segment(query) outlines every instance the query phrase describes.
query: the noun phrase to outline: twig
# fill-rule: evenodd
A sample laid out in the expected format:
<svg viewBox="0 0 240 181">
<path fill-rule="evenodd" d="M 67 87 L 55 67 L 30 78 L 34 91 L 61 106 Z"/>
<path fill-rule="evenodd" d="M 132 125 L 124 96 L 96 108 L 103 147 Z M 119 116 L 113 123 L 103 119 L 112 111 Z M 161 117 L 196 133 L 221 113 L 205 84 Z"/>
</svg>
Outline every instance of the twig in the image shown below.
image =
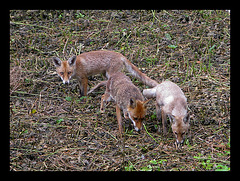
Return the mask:
<svg viewBox="0 0 240 181">
<path fill-rule="evenodd" d="M 14 22 L 10 21 L 10 24 L 14 24 L 23 25 L 30 26 L 34 26 L 42 28 L 50 29 L 53 30 L 53 28 L 48 28 L 50 27 L 43 26 L 32 24 L 23 23 L 19 22 Z"/>
<path fill-rule="evenodd" d="M 160 143 L 154 138 L 152 136 L 147 130 L 145 124 L 143 123 L 144 128 L 148 135 L 158 144 Z"/>
<path fill-rule="evenodd" d="M 65 54 L 65 49 L 68 42 L 69 38 L 68 38 L 64 46 L 63 50 L 63 54 Z"/>
</svg>

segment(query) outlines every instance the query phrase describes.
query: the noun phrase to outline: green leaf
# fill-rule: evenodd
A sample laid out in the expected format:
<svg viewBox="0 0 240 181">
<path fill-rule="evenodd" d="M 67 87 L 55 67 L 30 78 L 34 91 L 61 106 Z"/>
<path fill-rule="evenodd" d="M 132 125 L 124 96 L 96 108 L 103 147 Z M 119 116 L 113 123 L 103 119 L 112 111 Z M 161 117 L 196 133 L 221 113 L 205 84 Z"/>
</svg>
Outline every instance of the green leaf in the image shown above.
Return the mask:
<svg viewBox="0 0 240 181">
<path fill-rule="evenodd" d="M 156 119 L 156 114 L 152 114 L 151 117 L 151 119 Z"/>
<path fill-rule="evenodd" d="M 158 163 L 163 164 L 163 162 L 167 162 L 167 160 L 165 159 L 161 159 L 163 160 L 158 161 Z"/>
<path fill-rule="evenodd" d="M 21 133 L 28 133 L 28 130 L 26 130 Z"/>
<path fill-rule="evenodd" d="M 72 101 L 72 98 L 70 97 L 66 97 L 65 100 L 70 101 Z"/>
<path fill-rule="evenodd" d="M 134 169 L 133 165 L 130 165 L 125 167 L 125 171 L 133 171 L 133 167 Z"/>
<path fill-rule="evenodd" d="M 79 99 L 81 100 L 87 98 L 87 96 L 83 96 Z"/>
<path fill-rule="evenodd" d="M 174 49 L 178 47 L 175 45 L 168 45 L 168 47 Z"/>
<path fill-rule="evenodd" d="M 165 36 L 168 40 L 171 40 L 172 39 L 170 35 L 171 34 L 166 33 Z"/>
<path fill-rule="evenodd" d="M 62 118 L 58 120 L 57 119 L 56 123 L 59 124 L 64 120 Z"/>
<path fill-rule="evenodd" d="M 209 47 L 209 52 L 213 52 L 212 51 L 215 47 L 217 45 L 214 44 L 210 49 Z"/>
<path fill-rule="evenodd" d="M 157 164 L 157 161 L 155 160 L 151 160 L 150 163 L 155 164 Z"/>
<path fill-rule="evenodd" d="M 31 111 L 31 115 L 32 114 L 36 113 L 36 109 L 32 109 Z"/>
<path fill-rule="evenodd" d="M 143 167 L 139 170 L 144 171 L 152 171 L 152 167 L 153 166 L 149 165 L 145 167 Z"/>
<path fill-rule="evenodd" d="M 217 169 L 214 171 L 229 171 L 230 169 L 228 166 L 219 164 L 219 165 L 216 166 Z"/>
</svg>

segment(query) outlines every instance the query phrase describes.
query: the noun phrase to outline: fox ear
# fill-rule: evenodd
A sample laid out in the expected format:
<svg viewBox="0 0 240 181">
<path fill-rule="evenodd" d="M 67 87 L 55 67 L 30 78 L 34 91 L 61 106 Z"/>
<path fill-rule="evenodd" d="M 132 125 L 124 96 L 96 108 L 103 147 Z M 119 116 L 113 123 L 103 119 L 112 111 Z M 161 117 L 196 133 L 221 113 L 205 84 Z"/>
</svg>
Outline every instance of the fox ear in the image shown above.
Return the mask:
<svg viewBox="0 0 240 181">
<path fill-rule="evenodd" d="M 76 61 L 76 56 L 72 56 L 72 57 L 68 59 L 68 62 L 70 66 L 71 66 L 75 65 Z"/>
<path fill-rule="evenodd" d="M 143 102 L 143 105 L 146 109 L 146 104 L 150 102 L 149 101 L 153 100 L 151 99 L 149 99 Z"/>
<path fill-rule="evenodd" d="M 62 66 L 61 65 L 62 61 L 57 57 L 53 57 L 53 62 L 56 67 Z"/>
<path fill-rule="evenodd" d="M 130 106 L 131 108 L 135 108 L 136 106 L 136 100 L 134 98 L 130 98 Z"/>
<path fill-rule="evenodd" d="M 188 123 L 189 123 L 190 119 L 190 117 L 189 112 L 184 118 L 183 120 L 185 124 Z"/>
</svg>

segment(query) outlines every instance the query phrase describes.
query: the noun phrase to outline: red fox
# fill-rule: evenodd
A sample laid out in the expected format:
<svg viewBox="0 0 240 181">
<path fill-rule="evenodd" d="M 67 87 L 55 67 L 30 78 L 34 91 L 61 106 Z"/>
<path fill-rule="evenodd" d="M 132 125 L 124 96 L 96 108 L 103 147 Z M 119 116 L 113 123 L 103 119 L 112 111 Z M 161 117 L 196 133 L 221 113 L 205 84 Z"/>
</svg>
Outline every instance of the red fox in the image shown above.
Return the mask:
<svg viewBox="0 0 240 181">
<path fill-rule="evenodd" d="M 113 100 L 116 104 L 116 110 L 118 125 L 120 133 L 122 133 L 122 124 L 121 109 L 123 112 L 125 120 L 126 119 L 130 118 L 134 126 L 135 130 L 139 132 L 142 128 L 142 122 L 145 116 L 146 112 L 146 104 L 149 100 L 144 101 L 144 98 L 140 90 L 131 82 L 130 78 L 125 75 L 124 73 L 120 72 L 118 73 L 113 74 L 109 77 L 108 81 L 103 81 L 91 89 L 88 93 L 88 94 L 95 90 L 97 88 L 103 85 L 106 85 L 106 90 L 101 99 L 101 104 L 100 111 L 104 113 L 104 109 L 106 102 Z"/>
<path fill-rule="evenodd" d="M 80 89 L 80 96 L 86 96 L 87 92 L 88 76 L 94 75 L 102 73 L 108 78 L 114 73 L 121 72 L 125 65 L 128 72 L 150 87 L 154 87 L 159 84 L 154 80 L 153 80 L 143 73 L 126 58 L 126 57 L 119 53 L 112 51 L 102 50 L 97 51 L 93 51 L 80 54 L 81 55 L 71 57 L 68 61 L 62 61 L 56 57 L 53 58 L 54 66 L 55 64 L 57 73 L 62 80 L 64 84 L 69 82 L 70 78 L 75 78 L 78 80 Z"/>
<path fill-rule="evenodd" d="M 167 131 L 166 127 L 167 121 L 166 114 L 169 118 L 171 123 L 172 123 L 171 127 L 173 132 L 176 137 L 176 141 L 178 146 L 182 144 L 183 144 L 185 137 L 186 133 L 187 133 L 190 126 L 189 122 L 190 120 L 189 114 L 187 112 L 187 100 L 184 94 L 180 88 L 177 85 L 170 81 L 165 81 L 163 82 L 157 86 L 151 89 L 144 89 L 143 91 L 143 95 L 148 98 L 156 97 L 156 108 L 157 120 L 161 120 L 162 118 L 163 132 L 165 135 Z"/>
</svg>

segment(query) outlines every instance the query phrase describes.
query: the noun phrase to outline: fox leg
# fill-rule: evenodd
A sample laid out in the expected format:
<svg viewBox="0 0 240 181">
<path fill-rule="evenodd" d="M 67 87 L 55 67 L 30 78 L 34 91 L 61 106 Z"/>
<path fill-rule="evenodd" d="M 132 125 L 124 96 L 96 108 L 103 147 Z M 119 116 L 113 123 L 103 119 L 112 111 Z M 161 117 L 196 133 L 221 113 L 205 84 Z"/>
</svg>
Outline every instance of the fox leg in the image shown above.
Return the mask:
<svg viewBox="0 0 240 181">
<path fill-rule="evenodd" d="M 104 102 L 106 102 L 105 99 L 105 94 L 103 94 L 101 98 L 101 102 L 100 111 L 102 114 L 105 110 L 104 109 L 106 103 Z"/>
<path fill-rule="evenodd" d="M 157 120 L 161 120 L 161 108 L 156 102 L 156 114 Z"/>
<path fill-rule="evenodd" d="M 87 77 L 86 77 L 82 79 L 82 82 L 81 80 L 83 87 L 82 85 L 82 90 L 81 91 L 84 97 L 85 96 L 87 95 L 87 91 L 88 81 Z"/>
<path fill-rule="evenodd" d="M 161 108 L 156 102 L 156 115 L 158 128 L 157 133 L 159 134 L 161 130 L 160 127 L 160 122 L 162 117 L 160 116 L 162 116 L 161 113 Z"/>
<path fill-rule="evenodd" d="M 88 79 L 87 78 L 83 78 L 79 80 L 78 79 L 79 87 L 80 90 L 79 91 L 80 97 L 85 96 L 87 95 L 87 91 Z M 86 98 L 84 98 L 83 100 L 85 103 L 86 99 Z"/>
<path fill-rule="evenodd" d="M 84 96 L 84 95 L 83 92 L 84 94 L 83 89 L 83 85 L 82 81 L 78 81 L 79 85 L 79 91 L 80 97 Z"/>
<path fill-rule="evenodd" d="M 161 116 L 163 128 L 163 132 L 165 136 L 167 134 L 167 130 L 166 126 L 167 122 L 167 118 L 165 112 L 164 113 L 163 109 L 161 109 Z"/>
<path fill-rule="evenodd" d="M 109 93 L 105 92 L 106 93 L 102 95 L 101 100 L 100 112 L 102 112 L 102 114 L 105 110 L 104 111 L 106 103 L 107 102 L 111 101 L 111 97 Z"/>
<path fill-rule="evenodd" d="M 120 134 L 121 139 L 122 137 L 122 120 L 120 107 L 116 104 L 116 112 L 117 116 L 118 126 Z"/>
</svg>

